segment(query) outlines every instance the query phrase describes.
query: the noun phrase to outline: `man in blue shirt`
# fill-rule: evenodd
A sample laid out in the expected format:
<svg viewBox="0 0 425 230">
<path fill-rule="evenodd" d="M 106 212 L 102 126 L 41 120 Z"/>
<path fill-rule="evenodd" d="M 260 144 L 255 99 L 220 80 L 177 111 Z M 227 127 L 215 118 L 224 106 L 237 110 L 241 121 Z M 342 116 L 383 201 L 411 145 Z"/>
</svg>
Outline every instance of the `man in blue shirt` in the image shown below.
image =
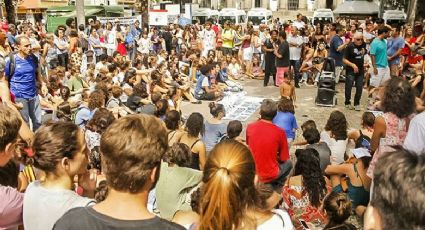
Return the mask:
<svg viewBox="0 0 425 230">
<path fill-rule="evenodd" d="M 18 36 L 16 39 L 16 44 L 18 53 L 14 55 L 14 70 L 12 74 L 10 67 L 11 66 L 9 57 L 6 60 L 5 74 L 10 86 L 10 91 L 14 94 L 16 103 L 21 103 L 23 107 L 20 113 L 27 124 L 29 124 L 29 119 L 31 119 L 33 130 L 37 130 L 41 125 L 41 110 L 40 103 L 37 92 L 36 82 L 38 81 L 42 87 L 47 87 L 38 69 L 39 67 L 37 58 L 33 55 L 30 54 L 31 50 L 31 44 L 29 40 L 26 36 Z"/>
<path fill-rule="evenodd" d="M 387 52 L 390 69 L 391 76 L 399 76 L 400 55 L 405 45 L 405 41 L 403 37 L 400 36 L 400 27 L 395 27 L 392 31 L 392 37 L 388 39 L 387 46 Z"/>
<path fill-rule="evenodd" d="M 329 55 L 329 57 L 332 57 L 335 61 L 335 71 L 336 83 L 338 83 L 340 78 L 341 73 L 343 69 L 343 63 L 344 51 L 347 46 L 350 42 L 347 38 L 345 41 L 342 39 L 346 33 L 346 32 L 345 28 L 341 25 L 339 23 L 336 27 L 336 33 L 332 38 L 330 42 Z"/>
<path fill-rule="evenodd" d="M 379 87 L 383 86 L 386 81 L 390 79 L 390 71 L 388 66 L 387 43 L 385 39 L 388 37 L 388 32 L 387 28 L 378 29 L 378 35 L 371 44 L 370 53 L 372 64 L 373 71 L 371 75 L 370 82 L 370 87 Z"/>
</svg>

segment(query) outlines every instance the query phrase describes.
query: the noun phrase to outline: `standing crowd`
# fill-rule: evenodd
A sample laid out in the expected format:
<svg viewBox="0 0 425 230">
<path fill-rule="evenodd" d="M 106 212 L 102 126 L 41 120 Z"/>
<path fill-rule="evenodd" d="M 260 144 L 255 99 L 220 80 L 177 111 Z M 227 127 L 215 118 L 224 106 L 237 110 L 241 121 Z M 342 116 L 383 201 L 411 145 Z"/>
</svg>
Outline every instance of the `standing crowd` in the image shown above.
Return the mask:
<svg viewBox="0 0 425 230">
<path fill-rule="evenodd" d="M 423 23 L 386 25 L 381 18 L 361 20 L 339 17 L 335 23 L 308 24 L 300 13 L 295 20 L 283 23 L 277 18 L 272 25 L 234 25 L 230 20 L 216 26 L 214 20 L 185 26 L 171 24 L 162 28 L 142 26 L 137 20 L 133 25 L 120 25 L 118 20 L 104 24 L 90 19 L 88 25 L 78 25 L 72 17 L 52 33 L 47 33 L 43 25 L 24 22 L 18 25 L 2 23 L 0 38 L 0 193 L 0 229 L 127 229 L 198 229 L 202 230 L 273 229 L 355 229 L 360 226 L 351 219 L 358 218 L 365 229 L 424 229 L 425 225 L 422 208 L 424 204 L 425 142 L 425 89 L 424 70 L 425 40 Z M 299 129 L 295 115 L 297 87 L 315 87 L 328 60 L 332 63 L 335 82 L 345 81 L 345 110 L 332 111 L 324 127 L 317 127 L 314 120 L 305 121 Z M 266 99 L 261 103 L 259 119 L 247 125 L 245 137 L 241 136 L 244 127 L 240 121 L 225 122 L 226 110 L 220 100 L 230 93 L 243 91 L 243 83 L 249 79 L 260 80 L 259 87 L 277 86 L 281 97 L 278 101 Z M 182 114 L 181 105 L 184 100 L 194 104 L 208 103 L 210 114 L 193 113 L 186 117 Z M 349 129 L 345 112 L 364 110 L 359 129 Z M 360 102 L 364 88 L 368 93 L 368 108 L 362 108 Z M 355 91 L 353 104 L 350 99 L 353 86 Z"/>
</svg>

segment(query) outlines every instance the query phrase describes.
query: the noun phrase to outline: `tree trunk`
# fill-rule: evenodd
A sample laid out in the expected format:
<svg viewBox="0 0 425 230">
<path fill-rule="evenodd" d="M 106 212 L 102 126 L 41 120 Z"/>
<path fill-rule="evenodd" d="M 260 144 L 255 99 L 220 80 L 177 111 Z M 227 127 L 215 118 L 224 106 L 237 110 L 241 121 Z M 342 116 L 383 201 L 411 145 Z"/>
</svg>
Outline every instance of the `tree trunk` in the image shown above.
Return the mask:
<svg viewBox="0 0 425 230">
<path fill-rule="evenodd" d="M 149 7 L 149 0 L 141 0 L 141 10 L 140 8 L 142 20 L 141 26 L 142 24 L 143 28 L 149 27 L 149 13 L 148 15 Z M 149 29 L 148 30 L 149 32 Z"/>
<path fill-rule="evenodd" d="M 7 11 L 7 20 L 9 24 L 14 24 L 16 23 L 15 18 L 16 20 L 16 10 L 15 5 L 16 0 L 4 0 L 5 8 L 6 13 Z"/>
<path fill-rule="evenodd" d="M 417 0 L 410 0 L 409 7 L 407 12 L 408 20 L 407 18 L 408 24 L 409 22 L 412 26 L 413 25 L 416 17 L 417 5 Z"/>
<path fill-rule="evenodd" d="M 77 24 L 76 22 L 77 27 L 82 24 L 82 25 L 86 26 L 85 18 L 84 5 L 84 0 L 76 0 L 75 5 L 76 3 L 76 10 Z"/>
</svg>

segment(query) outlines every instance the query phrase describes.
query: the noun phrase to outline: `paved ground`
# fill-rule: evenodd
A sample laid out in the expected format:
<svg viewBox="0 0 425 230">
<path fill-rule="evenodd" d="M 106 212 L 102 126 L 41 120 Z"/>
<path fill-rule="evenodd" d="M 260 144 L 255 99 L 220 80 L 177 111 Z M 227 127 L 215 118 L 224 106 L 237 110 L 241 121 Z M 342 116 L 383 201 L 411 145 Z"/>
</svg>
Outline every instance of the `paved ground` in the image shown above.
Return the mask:
<svg viewBox="0 0 425 230">
<path fill-rule="evenodd" d="M 344 108 L 344 83 L 339 83 L 337 87 L 338 92 L 337 97 L 338 104 L 334 108 L 328 107 L 322 107 L 316 106 L 314 102 L 317 92 L 317 88 L 310 86 L 303 86 L 296 90 L 297 101 L 296 104 L 297 108 L 295 113 L 299 127 L 305 121 L 310 119 L 315 120 L 317 125 L 320 130 L 323 129 L 330 114 L 333 110 L 337 109 L 343 112 L 347 117 L 349 128 L 359 128 L 360 126 L 362 112 L 348 110 Z M 254 80 L 248 80 L 240 82 L 244 87 L 247 92 L 247 95 L 252 96 L 276 99 L 279 99 L 279 92 L 278 88 L 273 86 L 263 87 L 262 85 L 262 81 Z M 188 116 L 193 112 L 200 112 L 206 118 L 210 117 L 208 105 L 208 102 L 204 101 L 201 105 L 195 105 L 185 102 L 182 105 L 182 111 L 184 116 Z M 245 129 L 246 124 L 256 120 L 259 116 L 258 111 L 250 117 L 244 124 Z M 366 94 L 364 91 L 361 103 L 364 109 L 366 102 Z M 354 88 L 353 93 L 354 95 Z"/>
</svg>

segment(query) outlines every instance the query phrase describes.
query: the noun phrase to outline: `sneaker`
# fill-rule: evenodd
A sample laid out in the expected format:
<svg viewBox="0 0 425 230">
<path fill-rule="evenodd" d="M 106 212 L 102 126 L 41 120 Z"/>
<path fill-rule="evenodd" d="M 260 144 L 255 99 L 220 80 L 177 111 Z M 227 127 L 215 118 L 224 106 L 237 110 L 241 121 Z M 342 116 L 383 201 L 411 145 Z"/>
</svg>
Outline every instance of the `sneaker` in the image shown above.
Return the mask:
<svg viewBox="0 0 425 230">
<path fill-rule="evenodd" d="M 356 105 L 355 107 L 355 111 L 361 111 L 361 109 L 360 105 Z"/>
<path fill-rule="evenodd" d="M 345 108 L 350 110 L 354 110 L 354 108 L 351 104 L 347 104 L 346 106 L 345 104 Z"/>
</svg>

